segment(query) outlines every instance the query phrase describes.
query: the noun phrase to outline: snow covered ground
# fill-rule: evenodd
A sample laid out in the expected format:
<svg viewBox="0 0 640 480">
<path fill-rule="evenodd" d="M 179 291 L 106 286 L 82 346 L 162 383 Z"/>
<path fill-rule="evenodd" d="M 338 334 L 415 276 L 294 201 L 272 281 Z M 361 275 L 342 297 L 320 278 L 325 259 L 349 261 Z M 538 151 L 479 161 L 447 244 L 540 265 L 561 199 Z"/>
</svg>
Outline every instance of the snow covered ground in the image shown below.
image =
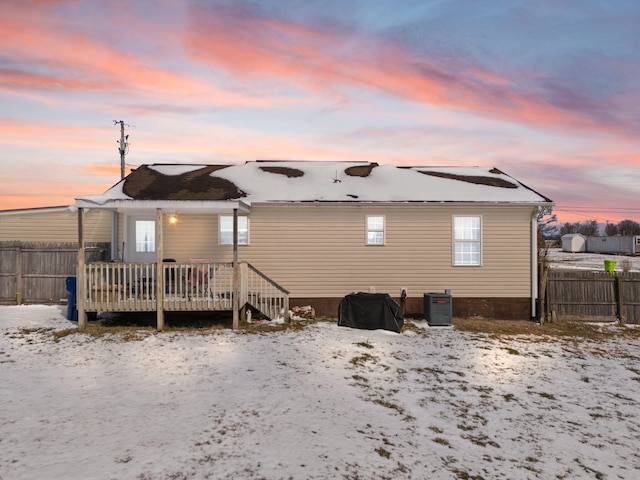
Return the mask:
<svg viewBox="0 0 640 480">
<path fill-rule="evenodd" d="M 548 256 L 551 268 L 574 269 L 596 271 L 604 271 L 604 260 L 612 260 L 616 261 L 616 266 L 615 271 L 619 272 L 623 271 L 623 266 L 627 264 L 630 272 L 640 272 L 640 256 L 611 255 L 607 254 L 581 253 L 574 253 L 564 252 L 560 249 L 549 249 Z"/>
<path fill-rule="evenodd" d="M 56 306 L 0 306 L 0 479 L 366 479 L 554 479 L 640 479 L 640 338 L 621 335 L 600 343 L 529 335 L 506 339 L 462 332 L 452 327 L 429 327 L 422 323 L 402 334 L 350 329 L 331 323 L 316 323 L 299 330 L 251 334 L 222 330 L 201 330 L 157 333 L 142 329 L 134 340 L 111 334 L 101 337 L 75 333 L 56 339 L 52 333 L 75 326 L 64 318 L 65 308 Z"/>
</svg>

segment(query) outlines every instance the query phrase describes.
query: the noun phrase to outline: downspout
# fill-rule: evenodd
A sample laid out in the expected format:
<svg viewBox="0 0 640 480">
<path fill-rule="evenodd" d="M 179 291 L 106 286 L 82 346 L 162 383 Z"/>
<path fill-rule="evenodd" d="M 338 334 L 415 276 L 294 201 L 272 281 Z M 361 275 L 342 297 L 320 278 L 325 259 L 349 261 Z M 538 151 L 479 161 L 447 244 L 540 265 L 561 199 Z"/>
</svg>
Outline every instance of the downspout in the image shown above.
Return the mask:
<svg viewBox="0 0 640 480">
<path fill-rule="evenodd" d="M 531 283 L 530 287 L 531 293 L 530 295 L 531 299 L 531 319 L 536 319 L 536 307 L 538 296 L 538 255 L 537 232 L 537 209 L 534 209 L 531 216 L 531 271 Z"/>
<path fill-rule="evenodd" d="M 232 323 L 232 328 L 236 331 L 239 327 L 239 311 L 240 307 L 239 302 L 240 287 L 239 283 L 240 279 L 238 259 L 238 208 L 234 208 L 233 211 L 233 297 L 232 306 L 233 310 Z"/>
</svg>

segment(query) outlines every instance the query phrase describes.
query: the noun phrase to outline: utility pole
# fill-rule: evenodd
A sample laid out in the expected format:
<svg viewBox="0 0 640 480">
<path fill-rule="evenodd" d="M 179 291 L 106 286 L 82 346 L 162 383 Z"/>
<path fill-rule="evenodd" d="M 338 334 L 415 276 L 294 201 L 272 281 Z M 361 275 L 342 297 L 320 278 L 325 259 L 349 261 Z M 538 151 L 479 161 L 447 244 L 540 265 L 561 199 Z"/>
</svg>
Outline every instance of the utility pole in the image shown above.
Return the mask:
<svg viewBox="0 0 640 480">
<path fill-rule="evenodd" d="M 114 125 L 120 124 L 120 140 L 118 141 L 119 145 L 120 161 L 121 179 L 124 179 L 125 175 L 125 156 L 128 152 L 128 135 L 125 136 L 125 126 L 131 126 L 126 124 L 121 119 L 120 121 L 114 120 Z"/>
<path fill-rule="evenodd" d="M 121 180 L 123 180 L 125 176 L 125 157 L 128 152 L 128 135 L 125 135 L 125 125 L 128 126 L 121 119 L 120 121 L 114 120 L 114 125 L 120 125 L 120 141 L 119 139 L 120 166 Z M 111 241 L 111 259 L 123 261 L 124 257 L 124 251 L 121 252 L 121 257 L 118 253 L 116 245 L 117 245 L 119 240 L 118 225 L 118 214 L 116 210 L 112 214 L 112 227 L 111 232 L 112 236 Z"/>
</svg>

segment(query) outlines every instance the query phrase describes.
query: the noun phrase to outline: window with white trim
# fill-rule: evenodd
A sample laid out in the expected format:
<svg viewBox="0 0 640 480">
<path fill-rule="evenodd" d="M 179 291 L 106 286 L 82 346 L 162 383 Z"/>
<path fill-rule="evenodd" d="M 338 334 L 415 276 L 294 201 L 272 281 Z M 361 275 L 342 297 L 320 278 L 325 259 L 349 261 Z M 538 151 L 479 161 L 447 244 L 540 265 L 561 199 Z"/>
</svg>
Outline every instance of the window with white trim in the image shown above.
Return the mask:
<svg viewBox="0 0 640 480">
<path fill-rule="evenodd" d="M 233 245 L 233 215 L 219 215 L 219 244 L 226 245 Z M 249 237 L 248 216 L 238 216 L 238 245 L 249 245 Z"/>
<path fill-rule="evenodd" d="M 151 220 L 135 220 L 135 252 L 142 253 L 156 252 L 155 239 L 155 221 Z"/>
<path fill-rule="evenodd" d="M 385 216 L 380 216 L 368 215 L 366 218 L 367 233 L 366 244 L 369 245 L 384 245 L 385 241 Z"/>
<path fill-rule="evenodd" d="M 454 266 L 481 266 L 481 216 L 455 216 L 453 219 L 453 251 L 454 255 L 453 262 Z"/>
</svg>

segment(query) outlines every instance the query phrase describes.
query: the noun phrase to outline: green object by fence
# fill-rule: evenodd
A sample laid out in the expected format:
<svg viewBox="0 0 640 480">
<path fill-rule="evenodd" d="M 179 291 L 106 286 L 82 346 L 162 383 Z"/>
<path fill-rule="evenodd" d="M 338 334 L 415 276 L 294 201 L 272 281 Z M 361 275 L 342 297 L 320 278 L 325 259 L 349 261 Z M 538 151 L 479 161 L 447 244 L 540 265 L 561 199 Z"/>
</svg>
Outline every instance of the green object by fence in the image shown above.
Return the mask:
<svg viewBox="0 0 640 480">
<path fill-rule="evenodd" d="M 614 260 L 604 260 L 604 268 L 605 272 L 613 272 L 615 271 L 616 261 Z"/>
</svg>

